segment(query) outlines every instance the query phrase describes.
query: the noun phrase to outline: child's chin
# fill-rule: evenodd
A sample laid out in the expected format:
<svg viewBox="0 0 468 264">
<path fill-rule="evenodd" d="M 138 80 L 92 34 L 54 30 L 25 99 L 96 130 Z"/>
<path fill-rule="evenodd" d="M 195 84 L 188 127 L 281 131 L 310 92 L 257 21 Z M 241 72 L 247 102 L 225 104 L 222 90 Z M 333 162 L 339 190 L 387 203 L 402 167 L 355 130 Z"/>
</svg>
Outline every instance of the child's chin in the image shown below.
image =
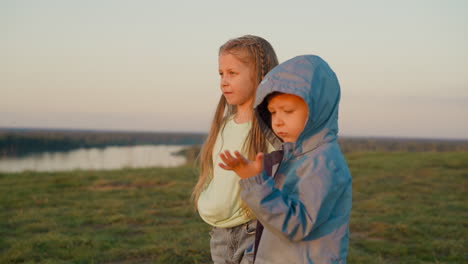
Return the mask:
<svg viewBox="0 0 468 264">
<path fill-rule="evenodd" d="M 232 100 L 230 100 L 226 98 L 227 103 L 231 105 L 238 105 L 238 102 L 234 100 L 230 99 Z"/>
<path fill-rule="evenodd" d="M 296 142 L 296 139 L 286 138 L 281 138 L 284 143 L 292 143 Z"/>
</svg>

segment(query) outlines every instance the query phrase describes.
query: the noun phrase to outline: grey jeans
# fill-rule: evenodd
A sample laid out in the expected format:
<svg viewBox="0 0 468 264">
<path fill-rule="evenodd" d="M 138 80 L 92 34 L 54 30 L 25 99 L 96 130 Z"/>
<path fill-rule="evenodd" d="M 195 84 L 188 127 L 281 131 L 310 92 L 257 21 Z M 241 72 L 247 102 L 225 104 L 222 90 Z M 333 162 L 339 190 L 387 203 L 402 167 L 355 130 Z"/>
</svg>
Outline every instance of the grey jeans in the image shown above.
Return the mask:
<svg viewBox="0 0 468 264">
<path fill-rule="evenodd" d="M 256 220 L 251 220 L 250 222 L 231 228 L 223 228 L 213 227 L 210 233 L 211 237 L 210 242 L 210 246 L 212 259 L 215 264 L 248 264 L 253 263 L 253 247 L 255 238 Z"/>
</svg>

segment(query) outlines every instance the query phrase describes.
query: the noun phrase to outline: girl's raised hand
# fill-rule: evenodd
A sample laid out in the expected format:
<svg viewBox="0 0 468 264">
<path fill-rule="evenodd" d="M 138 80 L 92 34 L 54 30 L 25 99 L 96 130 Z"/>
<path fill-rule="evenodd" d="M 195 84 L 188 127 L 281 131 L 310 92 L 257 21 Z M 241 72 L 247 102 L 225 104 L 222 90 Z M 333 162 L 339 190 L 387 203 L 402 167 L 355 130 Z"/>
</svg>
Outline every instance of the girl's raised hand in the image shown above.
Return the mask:
<svg viewBox="0 0 468 264">
<path fill-rule="evenodd" d="M 254 161 L 251 161 L 245 158 L 236 150 L 233 157 L 228 150 L 224 150 L 226 151 L 220 153 L 220 157 L 224 163 L 219 163 L 220 167 L 226 170 L 233 170 L 239 177 L 244 178 L 248 178 L 256 175 L 260 173 L 263 169 L 263 153 L 258 153 Z"/>
</svg>

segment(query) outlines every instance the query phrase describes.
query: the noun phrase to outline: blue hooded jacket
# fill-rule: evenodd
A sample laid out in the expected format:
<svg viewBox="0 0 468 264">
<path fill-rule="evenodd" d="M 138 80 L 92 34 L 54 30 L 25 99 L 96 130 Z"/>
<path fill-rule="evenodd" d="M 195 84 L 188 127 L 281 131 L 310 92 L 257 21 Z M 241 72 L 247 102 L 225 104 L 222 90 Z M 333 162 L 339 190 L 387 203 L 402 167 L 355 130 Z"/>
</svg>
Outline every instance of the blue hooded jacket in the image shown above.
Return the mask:
<svg viewBox="0 0 468 264">
<path fill-rule="evenodd" d="M 349 222 L 352 195 L 351 178 L 347 164 L 337 142 L 338 124 L 338 108 L 340 97 L 340 87 L 336 76 L 327 63 L 318 56 L 306 55 L 293 58 L 277 66 L 269 72 L 259 86 L 256 94 L 255 109 L 262 131 L 270 142 L 278 149 L 282 149 L 283 153 L 282 159 L 274 175 L 268 175 L 265 169 L 261 174 L 240 181 L 242 198 L 264 227 L 256 255 L 255 264 L 290 263 L 346 263 L 349 234 Z M 293 94 L 302 98 L 308 106 L 308 119 L 302 132 L 295 143 L 283 143 L 273 132 L 265 98 L 272 92 Z"/>
</svg>

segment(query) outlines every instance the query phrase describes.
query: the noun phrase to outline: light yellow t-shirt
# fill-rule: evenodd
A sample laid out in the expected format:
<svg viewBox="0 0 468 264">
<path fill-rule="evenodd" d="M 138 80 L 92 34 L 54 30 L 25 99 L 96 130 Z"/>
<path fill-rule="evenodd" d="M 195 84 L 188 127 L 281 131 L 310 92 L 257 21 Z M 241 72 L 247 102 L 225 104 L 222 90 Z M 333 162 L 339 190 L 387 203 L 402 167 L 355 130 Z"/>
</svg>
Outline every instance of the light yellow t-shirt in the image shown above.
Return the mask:
<svg viewBox="0 0 468 264">
<path fill-rule="evenodd" d="M 204 221 L 212 226 L 226 228 L 237 226 L 252 220 L 242 212 L 242 202 L 240 196 L 240 189 L 239 182 L 240 178 L 232 171 L 228 171 L 221 168 L 217 165 L 223 161 L 219 158 L 220 151 L 228 150 L 232 153 L 236 150 L 240 151 L 245 157 L 246 155 L 242 150 L 243 145 L 246 138 L 251 127 L 251 122 L 236 124 L 232 117 L 226 124 L 225 128 L 218 135 L 213 151 L 213 170 L 214 174 L 211 181 L 206 189 L 200 195 L 198 202 L 198 210 L 201 217 Z M 273 146 L 269 146 L 269 150 L 273 150 Z"/>
</svg>

